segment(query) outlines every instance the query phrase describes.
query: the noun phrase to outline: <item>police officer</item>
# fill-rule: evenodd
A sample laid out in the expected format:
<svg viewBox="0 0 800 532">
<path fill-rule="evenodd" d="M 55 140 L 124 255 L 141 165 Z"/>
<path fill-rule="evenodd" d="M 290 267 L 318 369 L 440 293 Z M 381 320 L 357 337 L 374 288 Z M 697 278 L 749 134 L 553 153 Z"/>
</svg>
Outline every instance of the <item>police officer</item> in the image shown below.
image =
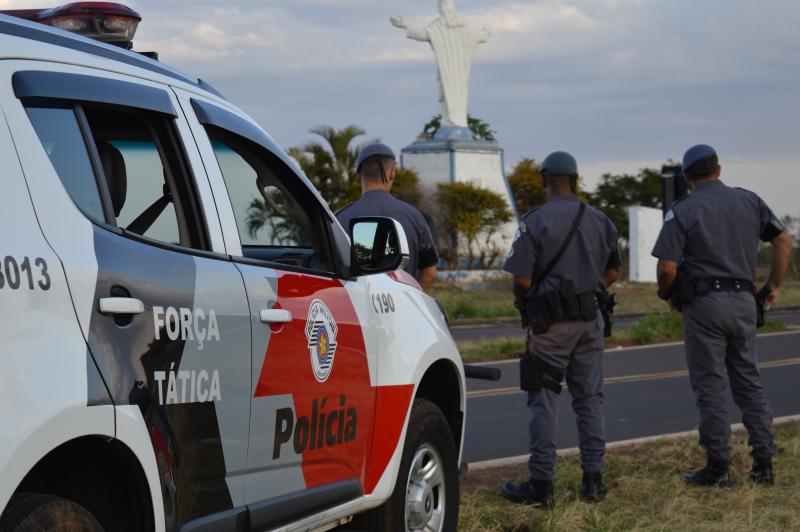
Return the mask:
<svg viewBox="0 0 800 532">
<path fill-rule="evenodd" d="M 576 195 L 578 171 L 576 160 L 565 151 L 549 154 L 540 167 L 548 198 L 544 205 L 524 215 L 504 268 L 514 276 L 515 303 L 523 315 L 523 326 L 528 326 L 528 348 L 520 366 L 522 388 L 528 392 L 530 452 L 528 481 L 520 484 L 506 483 L 501 490 L 508 500 L 543 506 L 551 506 L 556 455 L 557 409 L 562 380 L 565 376 L 578 426 L 583 474 L 581 494 L 586 501 L 600 501 L 608 490 L 601 480 L 605 451 L 605 425 L 602 404 L 604 326 L 597 300 L 618 277 L 621 262 L 617 246 L 618 233 L 614 225 L 603 213 L 582 203 Z"/>
<path fill-rule="evenodd" d="M 772 415 L 759 375 L 755 344 L 757 309 L 754 293 L 758 240 L 771 243 L 773 250 L 772 268 L 764 292 L 766 310 L 773 305 L 788 267 L 791 253 L 791 241 L 783 226 L 764 202 L 755 193 L 726 186 L 720 179 L 721 169 L 715 149 L 706 145 L 696 145 L 685 153 L 682 166 L 685 179 L 692 191 L 690 195 L 674 203 L 668 211 L 653 253 L 658 259 L 658 296 L 683 310 L 686 357 L 692 386 L 700 414 L 700 444 L 706 452 L 707 462 L 703 469 L 683 475 L 687 485 L 729 485 L 730 429 L 725 395 L 727 374 L 734 400 L 743 413 L 743 422 L 749 433 L 753 459 L 751 477 L 754 482 L 771 484 L 773 480 L 772 457 L 777 450 L 772 429 Z"/>
<path fill-rule="evenodd" d="M 356 165 L 357 174 L 361 181 L 362 195 L 360 199 L 337 212 L 336 217 L 345 229 L 349 230 L 350 221 L 355 217 L 366 216 L 383 216 L 393 218 L 402 224 L 409 246 L 410 258 L 406 271 L 414 277 L 425 290 L 433 283 L 437 270 L 438 256 L 428 224 L 420 211 L 413 206 L 395 198 L 390 193 L 396 174 L 396 165 L 394 152 L 386 145 L 379 143 L 372 143 L 362 148 L 357 158 Z"/>
</svg>

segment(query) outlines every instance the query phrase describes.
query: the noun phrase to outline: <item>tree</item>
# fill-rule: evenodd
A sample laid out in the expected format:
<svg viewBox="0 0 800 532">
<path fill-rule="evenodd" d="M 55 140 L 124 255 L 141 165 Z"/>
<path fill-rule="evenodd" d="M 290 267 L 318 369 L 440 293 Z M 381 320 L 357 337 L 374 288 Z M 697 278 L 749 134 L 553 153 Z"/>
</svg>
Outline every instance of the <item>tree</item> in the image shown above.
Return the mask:
<svg viewBox="0 0 800 532">
<path fill-rule="evenodd" d="M 285 212 L 280 212 L 272 205 L 261 199 L 254 198 L 248 208 L 246 222 L 249 236 L 263 244 L 283 246 L 301 246 L 305 241 L 301 227 Z M 267 230 L 267 234 L 259 238 L 259 233 L 263 230 Z"/>
<path fill-rule="evenodd" d="M 470 268 L 477 266 L 490 267 L 495 263 L 502 251 L 494 238 L 499 229 L 514 217 L 504 198 L 499 194 L 470 182 L 438 183 L 438 200 L 441 210 L 442 221 L 444 228 L 462 238 L 466 250 Z M 458 251 L 450 249 L 451 263 Z"/>
<path fill-rule="evenodd" d="M 487 141 L 492 143 L 496 142 L 496 131 L 492 129 L 490 125 L 481 119 L 468 115 L 468 127 L 472 134 L 474 140 Z M 441 114 L 434 116 L 423 128 L 423 133 L 425 138 L 432 139 L 441 126 Z"/>
<path fill-rule="evenodd" d="M 421 188 L 419 175 L 412 169 L 399 168 L 398 166 L 395 177 L 394 183 L 392 189 L 392 195 L 401 200 L 411 204 L 418 208 L 422 208 L 423 198 L 423 193 Z"/>
<path fill-rule="evenodd" d="M 321 138 L 325 142 L 311 142 L 303 146 L 289 149 L 289 154 L 296 159 L 304 172 L 326 200 L 335 211 L 360 197 L 360 184 L 356 178 L 355 162 L 360 148 L 363 144 L 356 143 L 355 139 L 365 134 L 365 130 L 353 125 L 338 130 L 329 126 L 320 126 L 309 131 Z"/>
<path fill-rule="evenodd" d="M 788 234 L 791 238 L 793 243 L 792 256 L 790 263 L 791 271 L 795 279 L 800 279 L 800 250 L 797 249 L 800 245 L 800 218 L 787 215 L 780 219 L 785 226 Z"/>
<path fill-rule="evenodd" d="M 513 198 L 516 203 L 517 211 L 521 215 L 543 204 L 547 201 L 547 194 L 542 182 L 540 167 L 533 158 L 523 158 L 513 169 L 508 176 L 508 180 L 511 190 Z"/>
<path fill-rule="evenodd" d="M 643 168 L 638 176 L 626 174 L 618 175 L 604 174 L 594 192 L 588 195 L 590 205 L 594 206 L 604 212 L 616 226 L 622 239 L 629 240 L 629 226 L 627 208 L 633 206 L 640 206 L 661 208 L 661 183 L 660 170 L 651 168 Z"/>
</svg>

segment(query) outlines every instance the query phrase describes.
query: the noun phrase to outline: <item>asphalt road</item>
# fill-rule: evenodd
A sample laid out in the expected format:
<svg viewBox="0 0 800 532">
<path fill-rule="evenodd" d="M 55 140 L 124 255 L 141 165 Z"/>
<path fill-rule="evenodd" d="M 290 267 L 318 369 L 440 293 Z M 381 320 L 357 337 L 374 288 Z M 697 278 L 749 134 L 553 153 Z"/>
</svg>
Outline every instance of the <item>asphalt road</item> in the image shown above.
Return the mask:
<svg viewBox="0 0 800 532">
<path fill-rule="evenodd" d="M 661 346 L 610 350 L 606 354 L 604 367 L 606 382 L 604 393 L 608 442 L 696 429 L 698 416 L 688 379 L 682 343 Z M 468 384 L 468 409 L 463 461 L 468 463 L 527 454 L 527 431 L 528 413 L 525 394 L 518 389 L 518 362 L 490 363 L 504 371 L 501 382 L 470 380 Z M 800 331 L 759 336 L 758 347 L 762 375 L 775 417 L 800 414 Z M 565 391 L 561 395 L 558 438 L 560 448 L 576 447 L 578 443 L 574 416 L 571 410 L 569 393 Z M 740 412 L 729 398 L 731 422 L 740 422 Z"/>
<path fill-rule="evenodd" d="M 520 337 L 524 336 L 524 332 L 518 324 L 514 323 L 500 323 L 500 324 L 481 326 L 464 327 L 456 325 L 452 327 L 452 335 L 456 341 L 470 341 Z M 768 319 L 781 320 L 788 325 L 800 326 L 800 309 L 788 309 L 784 310 L 776 310 L 768 314 Z M 638 317 L 625 317 L 623 318 L 618 318 L 615 323 L 615 329 L 628 326 L 642 318 Z"/>
</svg>

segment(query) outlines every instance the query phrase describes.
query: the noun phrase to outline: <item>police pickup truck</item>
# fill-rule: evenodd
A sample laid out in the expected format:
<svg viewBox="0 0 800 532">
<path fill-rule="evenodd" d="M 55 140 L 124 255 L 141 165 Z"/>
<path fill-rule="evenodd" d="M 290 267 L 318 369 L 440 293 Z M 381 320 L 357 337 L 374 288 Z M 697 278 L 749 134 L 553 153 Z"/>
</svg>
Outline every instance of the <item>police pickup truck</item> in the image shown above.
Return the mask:
<svg viewBox="0 0 800 532">
<path fill-rule="evenodd" d="M 0 336 L 0 530 L 172 531 L 325 530 L 341 525 L 372 530 L 455 530 L 458 513 L 458 469 L 466 402 L 463 367 L 440 306 L 399 270 L 408 249 L 401 226 L 389 218 L 360 219 L 343 230 L 313 186 L 268 134 L 208 85 L 128 48 L 140 17 L 127 7 L 105 3 L 80 3 L 47 10 L 5 12 L 0 20 Z"/>
</svg>

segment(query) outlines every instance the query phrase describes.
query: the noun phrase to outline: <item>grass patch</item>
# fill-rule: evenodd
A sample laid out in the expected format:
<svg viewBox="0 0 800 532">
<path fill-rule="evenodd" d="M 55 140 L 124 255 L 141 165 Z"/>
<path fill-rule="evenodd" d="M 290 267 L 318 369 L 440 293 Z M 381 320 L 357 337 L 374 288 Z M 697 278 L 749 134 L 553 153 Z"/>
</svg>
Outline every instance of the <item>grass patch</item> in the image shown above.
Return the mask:
<svg viewBox="0 0 800 532">
<path fill-rule="evenodd" d="M 508 287 L 502 287 L 496 283 L 490 283 L 469 289 L 461 285 L 453 284 L 446 285 L 442 284 L 436 285 L 429 290 L 429 294 L 443 303 L 451 320 L 476 319 L 491 319 L 506 318 L 519 316 L 513 305 L 513 297 Z"/>
<path fill-rule="evenodd" d="M 733 439 L 732 472 L 735 486 L 726 489 L 685 487 L 681 479 L 682 472 L 703 466 L 704 455 L 697 445 L 696 438 L 658 442 L 612 450 L 608 454 L 604 477 L 611 490 L 604 502 L 592 505 L 580 502 L 577 495 L 580 487 L 581 472 L 578 457 L 560 459 L 555 480 L 556 504 L 553 510 L 542 510 L 507 502 L 500 495 L 499 486 L 505 480 L 524 480 L 527 475 L 526 465 L 470 472 L 463 476 L 459 530 L 473 531 L 648 530 L 710 530 L 719 531 L 782 530 L 800 530 L 800 423 L 776 426 L 780 452 L 775 458 L 776 484 L 771 487 L 753 485 L 746 477 L 751 463 L 744 433 L 735 433 Z"/>
<path fill-rule="evenodd" d="M 633 325 L 630 329 L 630 336 L 634 344 L 641 345 L 679 340 L 683 338 L 683 323 L 682 316 L 677 313 L 661 313 L 648 315 Z"/>
<path fill-rule="evenodd" d="M 683 340 L 682 315 L 675 313 L 663 313 L 646 317 L 632 326 L 614 331 L 612 337 L 606 339 L 606 350 L 621 347 L 628 347 Z M 488 340 L 458 342 L 457 345 L 464 363 L 488 362 L 518 358 L 525 351 L 525 334 L 520 328 L 520 336 L 515 338 L 507 338 Z M 758 330 L 759 334 L 784 331 L 788 329 L 784 322 L 779 320 L 767 320 L 765 326 Z"/>
<path fill-rule="evenodd" d="M 518 314 L 513 305 L 513 298 L 510 287 L 510 280 L 498 281 L 470 286 L 452 283 L 448 284 L 441 283 L 432 287 L 428 293 L 443 303 L 451 320 L 517 318 Z M 612 291 L 617 294 L 619 303 L 616 309 L 617 315 L 638 315 L 663 313 L 667 308 L 666 304 L 656 296 L 656 285 L 621 282 L 614 285 Z M 800 306 L 800 281 L 786 281 L 782 286 L 776 308 Z"/>
<path fill-rule="evenodd" d="M 458 342 L 458 348 L 464 362 L 467 363 L 505 360 L 519 357 L 525 348 L 525 338 L 506 338 L 494 340 Z"/>
<path fill-rule="evenodd" d="M 637 322 L 630 328 L 629 335 L 633 345 L 646 345 L 656 343 L 679 341 L 683 339 L 683 320 L 680 314 L 673 312 L 649 315 Z M 774 332 L 781 332 L 787 330 L 784 322 L 780 320 L 766 320 L 765 326 L 757 330 L 759 334 Z"/>
</svg>

